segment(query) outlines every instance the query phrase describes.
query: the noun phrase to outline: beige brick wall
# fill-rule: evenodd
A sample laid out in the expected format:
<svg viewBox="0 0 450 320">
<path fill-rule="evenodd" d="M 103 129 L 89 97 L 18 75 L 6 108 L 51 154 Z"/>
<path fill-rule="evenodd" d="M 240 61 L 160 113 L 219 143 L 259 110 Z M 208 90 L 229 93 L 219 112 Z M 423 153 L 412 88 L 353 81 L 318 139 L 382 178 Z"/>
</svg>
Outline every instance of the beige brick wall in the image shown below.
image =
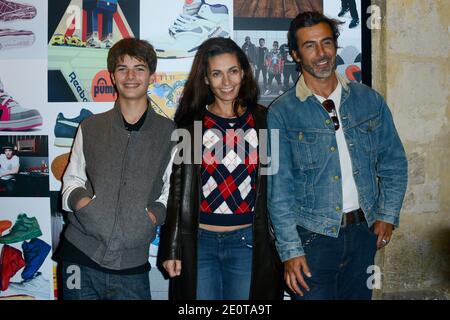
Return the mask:
<svg viewBox="0 0 450 320">
<path fill-rule="evenodd" d="M 374 299 L 402 298 L 433 299 L 450 299 L 450 122 L 449 93 L 450 64 L 449 59 L 450 35 L 450 0 L 373 0 L 372 3 L 381 7 L 381 29 L 372 30 L 373 87 L 384 95 L 392 111 L 396 125 L 405 147 L 409 161 L 409 184 L 401 216 L 400 228 L 395 231 L 391 244 L 377 254 L 377 262 L 382 268 L 382 289 L 375 291 Z"/>
</svg>

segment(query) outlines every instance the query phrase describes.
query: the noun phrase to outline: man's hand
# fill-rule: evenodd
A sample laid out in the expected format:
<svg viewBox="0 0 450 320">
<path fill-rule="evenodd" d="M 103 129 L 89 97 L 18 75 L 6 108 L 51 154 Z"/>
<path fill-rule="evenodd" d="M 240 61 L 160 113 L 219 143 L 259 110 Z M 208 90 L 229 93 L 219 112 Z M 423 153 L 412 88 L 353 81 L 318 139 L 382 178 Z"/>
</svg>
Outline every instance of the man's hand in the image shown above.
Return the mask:
<svg viewBox="0 0 450 320">
<path fill-rule="evenodd" d="M 153 223 L 154 224 L 156 225 L 156 217 L 150 210 L 146 209 L 147 213 L 149 217 Z"/>
<path fill-rule="evenodd" d="M 168 273 L 171 278 L 178 276 L 181 274 L 181 270 L 182 266 L 181 260 L 167 260 L 162 263 L 164 268 Z"/>
<path fill-rule="evenodd" d="M 299 257 L 295 257 L 288 260 L 284 262 L 284 275 L 285 281 L 287 285 L 292 291 L 301 296 L 304 296 L 303 292 L 299 289 L 298 283 L 300 283 L 302 287 L 309 291 L 309 287 L 305 281 L 302 273 L 306 275 L 307 277 L 311 278 L 312 274 L 310 273 L 306 258 L 304 255 Z"/>
<path fill-rule="evenodd" d="M 89 204 L 92 200 L 90 197 L 84 197 L 80 199 L 76 205 L 75 210 L 77 211 L 83 208 Z"/>
<path fill-rule="evenodd" d="M 389 223 L 381 221 L 376 221 L 374 224 L 374 233 L 378 236 L 377 241 L 377 249 L 379 249 L 387 245 L 391 239 L 392 235 L 393 227 L 393 225 Z"/>
</svg>

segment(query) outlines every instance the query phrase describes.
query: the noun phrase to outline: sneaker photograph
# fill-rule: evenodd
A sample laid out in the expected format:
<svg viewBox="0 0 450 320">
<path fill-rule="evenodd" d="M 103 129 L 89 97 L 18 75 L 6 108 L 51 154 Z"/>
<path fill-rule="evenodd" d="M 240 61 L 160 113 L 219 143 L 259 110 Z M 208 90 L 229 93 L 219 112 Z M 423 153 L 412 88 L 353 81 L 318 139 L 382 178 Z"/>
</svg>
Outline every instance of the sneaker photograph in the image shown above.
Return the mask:
<svg viewBox="0 0 450 320">
<path fill-rule="evenodd" d="M 23 107 L 8 94 L 4 90 L 2 82 L 0 80 L 0 131 L 4 130 L 15 131 L 23 131 L 31 129 L 42 125 L 43 121 L 42 117 L 38 110 Z"/>
<path fill-rule="evenodd" d="M 21 19 L 33 19 L 36 15 L 37 11 L 35 7 L 29 4 L 21 3 L 13 1 L 0 0 L 0 21 L 11 21 Z"/>
<path fill-rule="evenodd" d="M 360 19 L 352 19 L 349 25 L 350 30 L 351 29 L 354 28 L 358 26 L 360 21 L 358 20 Z"/>
<path fill-rule="evenodd" d="M 21 48 L 28 47 L 34 44 L 36 38 L 33 32 L 24 30 L 4 29 L 0 29 L 0 51 L 4 50 Z"/>
<path fill-rule="evenodd" d="M 22 256 L 21 251 L 15 248 L 8 245 L 4 245 L 1 252 L 0 263 L 0 291 L 4 291 L 9 288 L 10 279 L 21 269 L 25 266 L 25 262 Z"/>
<path fill-rule="evenodd" d="M 113 36 L 112 34 L 108 34 L 102 41 L 101 44 L 101 48 L 106 49 L 110 49 L 114 44 L 113 40 Z"/>
<path fill-rule="evenodd" d="M 229 20 L 229 11 L 226 5 L 218 4 L 208 4 L 202 0 L 186 0 L 183 9 L 183 13 L 180 14 L 169 28 L 169 32 L 165 39 L 155 39 L 153 42 L 157 56 L 161 58 L 182 58 L 194 56 L 200 44 L 206 40 L 213 37 L 230 37 Z"/>
<path fill-rule="evenodd" d="M 51 246 L 45 242 L 37 238 L 35 238 L 28 242 L 24 241 L 22 245 L 23 256 L 25 261 L 25 267 L 21 275 L 22 279 L 27 280 L 32 279 L 42 265 L 51 250 Z"/>
<path fill-rule="evenodd" d="M 12 222 L 8 220 L 0 220 L 0 236 L 2 236 L 3 232 L 7 230 L 12 226 Z"/>
<path fill-rule="evenodd" d="M 37 273 L 35 277 L 29 280 L 20 282 L 10 282 L 7 290 L 0 293 L 0 297 L 12 297 L 23 296 L 32 297 L 38 300 L 46 300 L 51 299 L 50 292 L 50 281 L 44 278 L 41 273 Z"/>
<path fill-rule="evenodd" d="M 89 48 L 101 48 L 102 43 L 101 42 L 99 39 L 98 34 L 94 33 L 88 37 L 86 41 L 86 47 Z"/>
<path fill-rule="evenodd" d="M 0 237 L 0 244 L 8 244 L 20 242 L 42 236 L 42 232 L 35 216 L 30 218 L 24 213 L 19 214 L 15 223 L 8 234 L 4 236 Z"/>
<path fill-rule="evenodd" d="M 60 147 L 66 147 L 70 148 L 72 146 L 74 137 L 75 137 L 77 129 L 80 123 L 85 119 L 93 115 L 93 113 L 87 109 L 83 108 L 78 116 L 74 118 L 65 118 L 61 111 L 57 116 L 56 123 L 54 128 L 54 132 L 55 138 L 54 145 Z"/>
</svg>

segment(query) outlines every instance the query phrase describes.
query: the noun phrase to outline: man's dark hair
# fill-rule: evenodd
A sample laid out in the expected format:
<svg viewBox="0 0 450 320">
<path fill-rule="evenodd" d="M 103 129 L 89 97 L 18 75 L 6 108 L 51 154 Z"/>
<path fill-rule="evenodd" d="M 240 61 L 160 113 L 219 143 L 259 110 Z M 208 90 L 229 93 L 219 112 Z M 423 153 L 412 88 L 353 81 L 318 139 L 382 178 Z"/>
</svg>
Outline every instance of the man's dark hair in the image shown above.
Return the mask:
<svg viewBox="0 0 450 320">
<path fill-rule="evenodd" d="M 140 61 L 144 62 L 148 67 L 151 75 L 156 71 L 157 62 L 157 58 L 156 53 L 152 45 L 147 41 L 134 38 L 125 38 L 115 43 L 108 53 L 107 62 L 107 67 L 109 72 L 112 73 L 115 71 L 116 67 L 124 58 L 127 55 Z"/>
<path fill-rule="evenodd" d="M 264 38 L 260 38 L 259 41 L 260 42 L 261 41 L 265 41 L 265 39 Z"/>
<path fill-rule="evenodd" d="M 291 22 L 290 27 L 288 33 L 288 44 L 290 52 L 294 51 L 297 52 L 299 50 L 296 35 L 298 30 L 302 28 L 309 27 L 316 25 L 320 23 L 326 23 L 330 28 L 332 30 L 335 47 L 338 48 L 337 41 L 340 34 L 339 27 L 343 22 L 333 19 L 327 17 L 321 13 L 314 11 L 309 11 L 298 14 Z"/>
</svg>

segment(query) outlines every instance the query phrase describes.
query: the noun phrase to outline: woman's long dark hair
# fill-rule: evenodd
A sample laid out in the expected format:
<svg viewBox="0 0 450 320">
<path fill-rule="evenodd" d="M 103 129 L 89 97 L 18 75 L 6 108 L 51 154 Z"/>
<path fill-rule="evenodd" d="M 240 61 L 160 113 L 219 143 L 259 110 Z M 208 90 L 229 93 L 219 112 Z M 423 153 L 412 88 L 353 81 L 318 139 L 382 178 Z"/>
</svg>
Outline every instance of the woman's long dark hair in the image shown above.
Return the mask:
<svg viewBox="0 0 450 320">
<path fill-rule="evenodd" d="M 190 73 L 186 82 L 174 120 L 179 127 L 188 125 L 194 121 L 202 119 L 205 112 L 205 106 L 214 103 L 215 97 L 213 93 L 205 82 L 209 64 L 209 58 L 226 53 L 235 54 L 244 73 L 237 99 L 233 102 L 234 113 L 237 114 L 237 109 L 239 105 L 249 108 L 250 110 L 256 106 L 259 94 L 259 90 L 254 78 L 252 69 L 244 52 L 233 40 L 225 38 L 211 38 L 202 43 L 195 56 Z"/>
</svg>

